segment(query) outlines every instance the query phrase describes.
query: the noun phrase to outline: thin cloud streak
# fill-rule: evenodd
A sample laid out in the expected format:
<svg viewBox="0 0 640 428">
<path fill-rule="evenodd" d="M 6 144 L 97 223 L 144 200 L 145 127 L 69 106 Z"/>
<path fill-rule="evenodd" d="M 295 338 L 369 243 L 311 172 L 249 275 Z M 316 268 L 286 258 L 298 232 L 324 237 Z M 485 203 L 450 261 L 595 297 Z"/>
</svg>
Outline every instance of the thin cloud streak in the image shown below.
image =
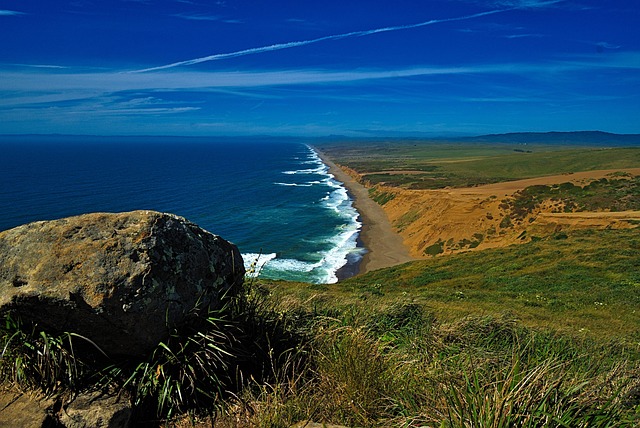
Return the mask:
<svg viewBox="0 0 640 428">
<path fill-rule="evenodd" d="M 3 77 L 0 81 L 0 90 L 12 93 L 21 92 L 28 93 L 31 97 L 35 93 L 48 93 L 60 91 L 74 91 L 80 89 L 93 93 L 97 91 L 110 92 L 144 90 L 215 90 L 221 88 L 248 88 L 274 86 L 353 82 L 366 80 L 433 75 L 449 75 L 465 73 L 475 73 L 492 68 L 460 67 L 448 68 L 424 68 L 371 71 L 338 71 L 306 70 L 286 70 L 259 72 L 194 72 L 190 71 L 144 74 L 121 73 L 117 72 L 103 73 L 2 73 Z"/>
<path fill-rule="evenodd" d="M 17 16 L 24 15 L 25 13 L 17 11 L 7 10 L 0 10 L 0 16 Z"/>
<path fill-rule="evenodd" d="M 220 17 L 215 15 L 193 14 L 174 14 L 173 17 L 175 17 L 188 20 L 201 21 L 221 21 Z"/>
<path fill-rule="evenodd" d="M 612 44 L 607 42 L 600 42 L 596 44 L 597 47 L 601 49 L 612 49 L 614 50 L 622 48 L 620 47 L 622 46 Z"/>
<path fill-rule="evenodd" d="M 560 73 L 610 69 L 633 69 L 640 70 L 640 51 L 609 56 L 606 61 L 602 61 L 600 55 L 567 58 L 563 61 L 550 62 L 546 64 L 514 63 L 475 65 L 452 67 L 432 67 L 363 71 L 283 70 L 256 72 L 197 72 L 191 71 L 139 74 L 116 72 L 90 73 L 37 73 L 3 72 L 0 81 L 0 94 L 5 93 L 2 104 L 6 106 L 16 103 L 22 98 L 37 102 L 39 98 L 45 103 L 49 97 L 60 96 L 60 102 L 66 93 L 69 99 L 91 98 L 99 94 L 130 91 L 214 91 L 239 90 L 243 88 L 260 88 L 274 86 L 287 86 L 358 82 L 373 80 L 428 76 L 486 74 L 511 74 L 531 77 L 544 75 L 544 73 Z"/>
<path fill-rule="evenodd" d="M 222 17 L 216 15 L 196 14 L 190 14 L 182 13 L 180 14 L 175 14 L 170 16 L 182 19 L 196 21 L 206 21 L 221 22 L 231 24 L 236 24 L 243 23 L 239 20 L 231 19 L 226 19 Z"/>
<path fill-rule="evenodd" d="M 513 35 L 508 35 L 504 36 L 505 38 L 510 39 L 529 38 L 538 38 L 545 37 L 541 34 L 511 34 Z"/>
<path fill-rule="evenodd" d="M 66 69 L 69 67 L 56 65 L 42 64 L 7 64 L 9 65 L 19 67 L 35 68 L 52 69 Z"/>
<path fill-rule="evenodd" d="M 489 2 L 491 6 L 496 7 L 508 7 L 520 9 L 529 9 L 542 8 L 552 6 L 563 2 L 566 0 L 495 0 Z M 484 0 L 479 2 L 484 3 Z"/>
<path fill-rule="evenodd" d="M 517 8 L 509 8 L 483 12 L 460 17 L 430 20 L 415 24 L 385 27 L 375 29 L 352 32 L 326 36 L 314 39 L 275 44 L 261 47 L 247 49 L 228 53 L 218 54 L 177 62 L 165 65 L 138 70 L 131 71 L 130 73 L 143 73 L 168 69 L 177 67 L 193 65 L 205 62 L 216 61 L 250 55 L 304 46 L 325 41 L 337 40 L 354 37 L 359 37 L 388 32 L 407 30 L 442 23 L 468 20 L 516 9 Z"/>
</svg>

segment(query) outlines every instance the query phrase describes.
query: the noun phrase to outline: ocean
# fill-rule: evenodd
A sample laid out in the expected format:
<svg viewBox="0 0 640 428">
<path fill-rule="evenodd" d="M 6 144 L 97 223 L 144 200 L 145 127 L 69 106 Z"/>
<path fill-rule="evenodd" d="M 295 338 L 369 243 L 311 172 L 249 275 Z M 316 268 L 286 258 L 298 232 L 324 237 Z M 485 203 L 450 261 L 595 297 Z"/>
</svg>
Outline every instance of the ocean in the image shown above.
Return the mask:
<svg viewBox="0 0 640 428">
<path fill-rule="evenodd" d="M 356 266 L 365 251 L 357 244 L 361 223 L 345 187 L 330 174 L 327 167 L 308 144 L 289 140 L 265 139 L 247 139 L 84 137 L 1 137 L 0 142 L 0 231 L 33 221 L 54 219 L 91 212 L 120 212 L 143 209 L 174 213 L 237 245 L 243 256 L 247 269 L 260 277 L 319 283 L 333 283 L 350 266 Z"/>
</svg>

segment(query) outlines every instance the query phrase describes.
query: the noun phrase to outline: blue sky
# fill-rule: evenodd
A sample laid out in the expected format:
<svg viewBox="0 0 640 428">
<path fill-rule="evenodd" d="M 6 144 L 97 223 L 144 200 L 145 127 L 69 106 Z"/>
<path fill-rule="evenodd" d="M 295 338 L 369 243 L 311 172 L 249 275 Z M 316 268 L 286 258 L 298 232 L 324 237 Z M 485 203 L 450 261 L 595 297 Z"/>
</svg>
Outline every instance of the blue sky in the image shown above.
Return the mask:
<svg viewBox="0 0 640 428">
<path fill-rule="evenodd" d="M 315 136 L 338 134 L 354 136 L 461 135 L 529 131 L 599 130 L 620 133 L 640 133 L 640 3 L 636 0 L 357 0 L 294 1 L 198 0 L 62 0 L 53 2 L 38 0 L 0 1 L 0 134 L 51 133 L 118 135 L 233 135 L 256 134 Z"/>
</svg>

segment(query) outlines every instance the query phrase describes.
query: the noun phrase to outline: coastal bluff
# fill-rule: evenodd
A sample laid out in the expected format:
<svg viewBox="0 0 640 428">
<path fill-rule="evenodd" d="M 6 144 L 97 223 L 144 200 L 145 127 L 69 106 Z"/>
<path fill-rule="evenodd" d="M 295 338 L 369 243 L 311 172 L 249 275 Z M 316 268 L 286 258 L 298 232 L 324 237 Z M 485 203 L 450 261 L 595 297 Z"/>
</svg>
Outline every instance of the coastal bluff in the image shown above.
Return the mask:
<svg viewBox="0 0 640 428">
<path fill-rule="evenodd" d="M 151 211 L 135 211 L 123 213 L 95 213 L 49 221 L 35 222 L 0 232 L 0 314 L 10 313 L 51 333 L 71 332 L 91 341 L 109 356 L 139 357 L 148 353 L 176 329 L 198 315 L 220 307 L 224 296 L 230 297 L 240 292 L 245 272 L 242 258 L 236 246 L 179 216 Z"/>
</svg>

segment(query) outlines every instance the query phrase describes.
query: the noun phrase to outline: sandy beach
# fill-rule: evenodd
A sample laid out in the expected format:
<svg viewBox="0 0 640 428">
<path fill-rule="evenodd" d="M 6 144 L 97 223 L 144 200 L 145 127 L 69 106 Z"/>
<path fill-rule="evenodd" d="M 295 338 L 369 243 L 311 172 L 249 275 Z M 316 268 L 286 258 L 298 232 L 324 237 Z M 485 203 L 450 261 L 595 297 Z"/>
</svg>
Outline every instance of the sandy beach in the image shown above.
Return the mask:
<svg viewBox="0 0 640 428">
<path fill-rule="evenodd" d="M 363 226 L 360 234 L 360 238 L 364 246 L 368 251 L 363 258 L 360 264 L 358 273 L 364 273 L 374 270 L 392 266 L 414 260 L 409 254 L 408 248 L 404 245 L 402 237 L 394 231 L 388 217 L 380 206 L 369 198 L 367 189 L 347 174 L 319 150 L 314 149 L 322 160 L 328 167 L 337 180 L 343 183 L 354 200 L 354 206 L 360 215 Z"/>
</svg>

